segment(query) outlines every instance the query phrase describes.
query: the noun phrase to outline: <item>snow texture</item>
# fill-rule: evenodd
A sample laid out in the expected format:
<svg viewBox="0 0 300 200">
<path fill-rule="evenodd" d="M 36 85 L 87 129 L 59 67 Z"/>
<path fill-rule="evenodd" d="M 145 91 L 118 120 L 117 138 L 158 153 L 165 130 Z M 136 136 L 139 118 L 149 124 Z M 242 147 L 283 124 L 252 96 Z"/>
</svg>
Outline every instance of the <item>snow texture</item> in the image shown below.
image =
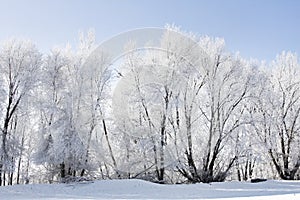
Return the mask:
<svg viewBox="0 0 300 200">
<path fill-rule="evenodd" d="M 293 200 L 300 199 L 300 181 L 270 181 L 258 183 L 240 182 L 232 182 L 205 184 L 202 183 L 186 185 L 162 185 L 139 180 L 102 180 L 104 181 L 86 182 L 67 184 L 52 184 L 18 185 L 12 186 L 0 187 L 0 200 L 37 199 L 46 199 L 50 200 L 63 199 L 130 199 L 212 199 L 210 200 L 217 199 L 247 199 L 258 200 L 256 199 L 266 200 L 270 199 L 274 200 L 278 199 L 282 200 L 284 199 Z"/>
</svg>

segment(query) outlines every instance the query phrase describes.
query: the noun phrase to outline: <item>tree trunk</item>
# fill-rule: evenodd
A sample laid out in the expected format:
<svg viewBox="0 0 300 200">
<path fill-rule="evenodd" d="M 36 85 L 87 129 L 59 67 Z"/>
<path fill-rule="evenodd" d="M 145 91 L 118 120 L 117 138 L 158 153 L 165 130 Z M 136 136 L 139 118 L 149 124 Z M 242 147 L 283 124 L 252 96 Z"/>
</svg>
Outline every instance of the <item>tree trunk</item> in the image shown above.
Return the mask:
<svg viewBox="0 0 300 200">
<path fill-rule="evenodd" d="M 118 177 L 120 178 L 120 175 L 117 168 L 117 164 L 113 153 L 111 145 L 109 140 L 108 133 L 106 126 L 105 120 L 103 119 L 102 118 L 102 123 L 105 136 L 106 140 L 109 150 L 110 155 L 113 162 L 113 165 L 115 169 L 114 169 Z"/>
<path fill-rule="evenodd" d="M 66 175 L 65 166 L 64 162 L 60 164 L 60 174 L 62 179 L 65 178 Z"/>
</svg>

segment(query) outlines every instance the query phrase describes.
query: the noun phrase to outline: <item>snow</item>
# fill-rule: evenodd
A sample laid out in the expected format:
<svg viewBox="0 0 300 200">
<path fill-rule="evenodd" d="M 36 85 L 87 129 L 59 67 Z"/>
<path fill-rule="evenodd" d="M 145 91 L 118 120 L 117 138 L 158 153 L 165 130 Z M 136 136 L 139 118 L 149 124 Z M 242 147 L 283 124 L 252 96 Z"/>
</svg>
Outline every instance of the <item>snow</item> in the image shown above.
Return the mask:
<svg viewBox="0 0 300 200">
<path fill-rule="evenodd" d="M 43 184 L 19 185 L 0 187 L 0 200 L 35 199 L 45 199 L 49 200 L 66 199 L 70 200 L 75 198 L 76 200 L 83 199 L 87 200 L 90 199 L 208 199 L 212 200 L 221 199 L 228 200 L 232 199 L 237 200 L 255 200 L 259 199 L 264 200 L 281 200 L 285 199 L 292 200 L 300 199 L 300 181 L 270 181 L 258 183 L 240 182 L 232 182 L 205 184 L 201 183 L 197 184 L 183 185 L 162 185 L 139 180 L 103 180 L 101 181 L 76 183 L 68 184 Z"/>
</svg>

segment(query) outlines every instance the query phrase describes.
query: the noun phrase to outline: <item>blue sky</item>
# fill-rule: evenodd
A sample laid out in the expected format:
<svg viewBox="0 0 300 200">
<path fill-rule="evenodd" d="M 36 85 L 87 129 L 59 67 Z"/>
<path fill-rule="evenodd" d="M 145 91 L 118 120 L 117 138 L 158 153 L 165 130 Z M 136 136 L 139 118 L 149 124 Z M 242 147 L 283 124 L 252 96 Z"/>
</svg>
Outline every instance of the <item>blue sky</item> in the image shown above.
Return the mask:
<svg viewBox="0 0 300 200">
<path fill-rule="evenodd" d="M 299 54 L 300 50 L 300 1 L 296 0 L 180 0 L 66 0 L 0 0 L 0 41 L 13 37 L 21 37 L 33 40 L 42 51 L 48 51 L 51 47 L 69 42 L 73 45 L 78 38 L 78 34 L 80 30 L 84 31 L 90 28 L 95 28 L 98 43 L 121 32 L 136 28 L 149 27 L 164 27 L 166 23 L 179 25 L 183 30 L 194 32 L 198 34 L 224 38 L 228 51 L 239 51 L 244 58 L 255 58 L 270 61 L 283 50 L 290 50 Z"/>
</svg>

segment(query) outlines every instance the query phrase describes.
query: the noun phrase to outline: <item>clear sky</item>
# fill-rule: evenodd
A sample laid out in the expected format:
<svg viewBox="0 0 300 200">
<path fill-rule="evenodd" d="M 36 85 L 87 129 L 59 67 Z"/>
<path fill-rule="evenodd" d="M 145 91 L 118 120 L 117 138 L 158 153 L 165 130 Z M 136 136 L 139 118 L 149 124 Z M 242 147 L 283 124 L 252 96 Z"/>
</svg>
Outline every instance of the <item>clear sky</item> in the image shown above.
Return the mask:
<svg viewBox="0 0 300 200">
<path fill-rule="evenodd" d="M 80 30 L 84 31 L 94 27 L 98 43 L 119 33 L 135 28 L 150 27 L 163 27 L 168 23 L 180 26 L 184 30 L 199 34 L 225 38 L 228 51 L 239 51 L 244 58 L 255 58 L 268 61 L 272 59 L 283 50 L 291 50 L 300 54 L 300 0 L 294 0 L 5 0 L 0 0 L 0 41 L 12 37 L 21 37 L 33 40 L 42 51 L 48 51 L 51 47 L 69 42 L 73 45 L 77 39 Z"/>
</svg>

